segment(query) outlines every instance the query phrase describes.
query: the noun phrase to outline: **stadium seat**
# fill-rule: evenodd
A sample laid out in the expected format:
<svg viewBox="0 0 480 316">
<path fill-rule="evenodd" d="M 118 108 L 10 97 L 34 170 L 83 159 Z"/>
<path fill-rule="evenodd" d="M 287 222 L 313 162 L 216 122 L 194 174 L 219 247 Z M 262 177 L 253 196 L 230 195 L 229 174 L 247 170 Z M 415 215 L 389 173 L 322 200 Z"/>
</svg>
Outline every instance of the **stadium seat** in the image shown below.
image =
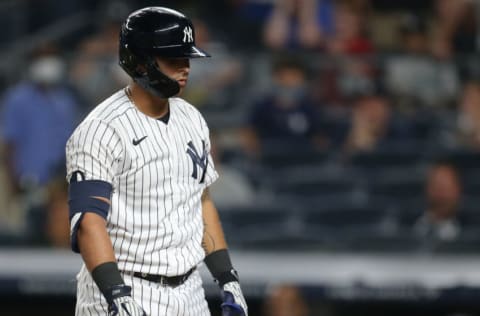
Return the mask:
<svg viewBox="0 0 480 316">
<path fill-rule="evenodd" d="M 281 142 L 270 141 L 270 142 L 263 144 L 261 158 L 261 164 L 266 168 L 273 170 L 278 170 L 282 168 L 297 165 L 317 165 L 325 163 L 329 157 L 329 152 L 317 150 L 307 143 Z"/>
<path fill-rule="evenodd" d="M 421 144 L 413 141 L 407 141 L 403 142 L 400 142 L 385 144 L 372 151 L 355 153 L 349 160 L 349 164 L 356 168 L 365 169 L 379 169 L 394 167 L 411 167 L 419 164 L 424 158 Z"/>
<path fill-rule="evenodd" d="M 375 198 L 387 198 L 407 201 L 412 200 L 417 200 L 422 198 L 424 194 L 424 176 L 422 172 L 414 169 L 404 169 L 404 171 L 400 170 L 400 172 L 387 172 L 379 173 L 374 177 L 370 177 L 368 185 L 371 196 Z"/>
<path fill-rule="evenodd" d="M 436 152 L 431 153 L 433 159 L 437 160 L 440 158 L 443 160 L 448 161 L 452 163 L 459 169 L 464 173 L 469 172 L 476 169 L 479 170 L 480 168 L 480 151 L 469 150 L 465 149 L 457 149 L 455 150 L 451 150 Z"/>
<path fill-rule="evenodd" d="M 303 167 L 287 168 L 273 174 L 267 178 L 274 192 L 278 195 L 290 194 L 291 195 L 296 195 L 300 198 L 341 195 L 353 194 L 356 190 L 360 189 L 357 179 L 353 174 L 340 170 L 335 170 L 312 166 L 301 166 Z"/>
<path fill-rule="evenodd" d="M 281 233 L 285 233 L 289 227 L 289 222 L 295 214 L 293 211 L 286 206 L 274 205 L 254 205 L 231 208 L 227 210 L 223 210 L 220 214 L 222 221 L 222 225 L 232 244 L 237 245 L 252 239 L 265 240 L 275 239 Z"/>
</svg>

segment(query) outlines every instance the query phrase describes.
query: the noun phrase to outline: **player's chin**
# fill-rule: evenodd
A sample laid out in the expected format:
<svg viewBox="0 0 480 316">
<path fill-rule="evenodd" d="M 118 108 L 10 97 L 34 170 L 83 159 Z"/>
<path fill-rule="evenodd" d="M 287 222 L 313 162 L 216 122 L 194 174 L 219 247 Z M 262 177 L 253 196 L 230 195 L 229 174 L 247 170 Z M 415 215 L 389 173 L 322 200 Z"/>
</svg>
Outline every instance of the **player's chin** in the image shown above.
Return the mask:
<svg viewBox="0 0 480 316">
<path fill-rule="evenodd" d="M 177 95 L 181 95 L 183 92 L 186 86 L 187 82 L 186 80 L 181 80 L 177 81 L 179 85 L 180 88 L 178 93 L 177 94 Z"/>
</svg>

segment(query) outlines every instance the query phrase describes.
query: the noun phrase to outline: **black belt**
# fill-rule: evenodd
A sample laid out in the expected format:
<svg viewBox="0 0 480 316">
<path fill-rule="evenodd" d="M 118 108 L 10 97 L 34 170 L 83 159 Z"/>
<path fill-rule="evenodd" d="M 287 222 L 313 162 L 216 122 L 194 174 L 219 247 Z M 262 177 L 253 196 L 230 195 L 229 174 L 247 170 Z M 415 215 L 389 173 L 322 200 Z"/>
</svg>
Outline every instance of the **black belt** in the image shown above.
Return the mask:
<svg viewBox="0 0 480 316">
<path fill-rule="evenodd" d="M 196 266 L 182 275 L 176 276 L 167 276 L 150 274 L 146 273 L 136 272 L 124 272 L 125 274 L 153 282 L 158 283 L 165 286 L 176 287 L 182 285 L 195 270 Z"/>
</svg>

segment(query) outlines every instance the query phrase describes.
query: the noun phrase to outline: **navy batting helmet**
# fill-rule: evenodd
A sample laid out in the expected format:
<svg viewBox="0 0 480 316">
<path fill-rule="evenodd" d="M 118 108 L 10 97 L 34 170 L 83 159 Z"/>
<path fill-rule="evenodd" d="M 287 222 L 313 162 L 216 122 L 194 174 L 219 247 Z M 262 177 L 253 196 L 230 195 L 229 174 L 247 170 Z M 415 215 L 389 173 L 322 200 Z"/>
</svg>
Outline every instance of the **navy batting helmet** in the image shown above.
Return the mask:
<svg viewBox="0 0 480 316">
<path fill-rule="evenodd" d="M 186 16 L 179 12 L 168 8 L 160 7 L 147 7 L 131 13 L 123 23 L 120 34 L 119 61 L 121 67 L 142 87 L 153 94 L 163 98 L 167 98 L 177 94 L 180 88 L 177 82 L 160 71 L 154 57 L 181 58 L 193 58 L 210 57 L 210 55 L 195 46 L 195 32 L 192 22 Z"/>
</svg>

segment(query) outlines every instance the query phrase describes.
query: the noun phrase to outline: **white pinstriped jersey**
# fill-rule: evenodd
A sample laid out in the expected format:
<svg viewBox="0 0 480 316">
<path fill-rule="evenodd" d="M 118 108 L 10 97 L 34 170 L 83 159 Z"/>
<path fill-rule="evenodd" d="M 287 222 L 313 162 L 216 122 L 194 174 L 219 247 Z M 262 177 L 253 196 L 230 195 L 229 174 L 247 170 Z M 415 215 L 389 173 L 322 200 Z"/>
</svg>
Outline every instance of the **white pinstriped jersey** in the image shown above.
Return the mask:
<svg viewBox="0 0 480 316">
<path fill-rule="evenodd" d="M 66 150 L 67 162 L 67 179 L 76 171 L 81 171 L 87 180 L 101 180 L 111 183 L 113 187 L 110 209 L 107 220 L 107 229 L 111 238 L 120 270 L 172 276 L 183 274 L 203 260 L 205 254 L 201 245 L 203 234 L 203 226 L 201 206 L 201 196 L 204 189 L 218 178 L 210 153 L 209 130 L 201 114 L 191 105 L 179 98 L 169 98 L 170 116 L 167 123 L 150 117 L 140 112 L 129 99 L 124 90 L 120 90 L 95 108 L 76 129 L 67 144 Z"/>
</svg>

